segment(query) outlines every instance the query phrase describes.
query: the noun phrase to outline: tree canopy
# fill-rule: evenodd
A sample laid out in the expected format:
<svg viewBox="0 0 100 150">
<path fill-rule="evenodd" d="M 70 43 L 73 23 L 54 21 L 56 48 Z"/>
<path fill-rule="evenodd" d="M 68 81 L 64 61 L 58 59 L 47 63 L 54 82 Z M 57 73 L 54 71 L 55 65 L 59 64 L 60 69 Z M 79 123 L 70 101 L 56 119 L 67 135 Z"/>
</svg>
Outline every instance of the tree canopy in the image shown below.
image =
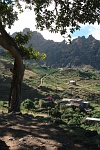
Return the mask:
<svg viewBox="0 0 100 150">
<path fill-rule="evenodd" d="M 10 28 L 14 23 L 14 21 L 18 19 L 18 12 L 13 8 L 17 7 L 20 13 L 23 12 L 23 1 L 25 4 L 25 8 L 33 9 L 35 13 L 36 17 L 36 24 L 37 28 L 42 29 L 40 30 L 47 29 L 51 32 L 60 32 L 62 35 L 68 33 L 69 35 L 69 28 L 71 33 L 80 28 L 80 24 L 87 24 L 85 23 L 93 24 L 97 22 L 99 25 L 100 21 L 100 0 L 91 0 L 93 1 L 87 0 L 17 0 L 1 0 L 0 9 L 0 19 L 5 26 L 8 25 Z"/>
<path fill-rule="evenodd" d="M 30 2 L 33 7 L 34 5 L 34 9 L 36 16 L 37 28 L 39 28 L 42 30 L 46 28 L 47 29 L 52 32 L 60 32 L 62 35 L 68 33 L 69 35 L 68 30 L 70 29 L 71 34 L 72 33 L 76 30 L 80 28 L 80 24 L 84 24 L 86 23 L 93 24 L 96 22 L 100 23 L 100 1 L 98 0 L 91 0 L 93 1 L 87 0 L 36 0 L 30 1 L 32 0 L 26 0 L 27 3 L 30 4 Z"/>
<path fill-rule="evenodd" d="M 93 24 L 96 22 L 100 23 L 100 1 L 98 0 L 91 0 L 93 1 L 87 0 L 43 0 L 41 3 L 41 0 L 39 1 L 37 0 L 33 3 L 35 6 L 34 10 L 36 15 L 37 27 L 38 27 L 43 30 L 45 28 L 49 29 L 49 31 L 54 32 L 60 32 L 62 35 L 68 33 L 69 35 L 69 28 L 71 33 L 72 33 L 76 30 L 80 28 L 80 24 L 87 24 L 85 23 Z"/>
<path fill-rule="evenodd" d="M 19 49 L 20 49 L 20 53 L 23 59 L 30 59 L 41 60 L 39 59 L 44 60 L 46 56 L 46 54 L 44 53 L 40 53 L 37 49 L 36 51 L 33 47 L 33 45 L 29 44 L 29 40 L 31 37 L 33 33 L 30 31 L 31 32 L 26 32 L 28 33 L 24 34 L 21 32 L 16 33 L 15 37 L 13 38 L 15 43 L 16 43 Z"/>
</svg>

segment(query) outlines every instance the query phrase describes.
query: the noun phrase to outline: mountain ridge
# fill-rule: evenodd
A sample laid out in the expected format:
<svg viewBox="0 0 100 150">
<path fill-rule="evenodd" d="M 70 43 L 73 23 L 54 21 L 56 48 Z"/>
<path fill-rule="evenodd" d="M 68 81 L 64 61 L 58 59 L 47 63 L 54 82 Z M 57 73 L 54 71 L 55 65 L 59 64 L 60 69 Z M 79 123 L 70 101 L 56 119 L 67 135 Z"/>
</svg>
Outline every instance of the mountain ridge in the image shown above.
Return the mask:
<svg viewBox="0 0 100 150">
<path fill-rule="evenodd" d="M 31 40 L 30 39 L 30 44 L 32 44 L 34 48 L 38 50 L 47 54 L 47 57 L 45 61 L 41 63 L 45 63 L 47 66 L 58 67 L 62 67 L 71 66 L 69 67 L 75 66 L 90 65 L 95 68 L 98 69 L 100 69 L 100 41 L 95 39 L 92 35 L 88 35 L 90 36 L 87 38 L 84 37 L 86 36 L 79 37 L 73 40 L 71 44 L 67 44 L 65 40 L 64 40 L 61 42 L 55 42 L 52 40 L 45 40 L 41 34 L 36 31 L 34 33 L 33 31 L 33 36 Z"/>
<path fill-rule="evenodd" d="M 44 39 L 44 38 L 41 33 L 40 33 L 36 31 L 32 31 L 33 34 L 31 40 L 30 38 L 29 44 L 30 44 L 37 50 L 43 53 L 46 53 L 47 57 L 45 60 L 46 61 L 39 61 L 39 64 L 44 64 L 48 66 L 55 67 L 53 68 L 66 67 L 74 67 L 72 66 L 78 67 L 84 65 L 89 65 L 96 69 L 100 70 L 100 41 L 95 39 L 92 35 L 88 35 L 90 36 L 87 38 L 85 38 L 85 36 L 79 37 L 75 39 L 73 39 L 71 44 L 67 44 L 65 40 L 64 40 L 61 42 L 55 42 L 52 40 L 48 40 Z M 23 31 L 24 34 L 30 30 L 29 28 L 25 28 Z M 15 33 L 11 36 L 13 36 L 17 33 Z"/>
</svg>

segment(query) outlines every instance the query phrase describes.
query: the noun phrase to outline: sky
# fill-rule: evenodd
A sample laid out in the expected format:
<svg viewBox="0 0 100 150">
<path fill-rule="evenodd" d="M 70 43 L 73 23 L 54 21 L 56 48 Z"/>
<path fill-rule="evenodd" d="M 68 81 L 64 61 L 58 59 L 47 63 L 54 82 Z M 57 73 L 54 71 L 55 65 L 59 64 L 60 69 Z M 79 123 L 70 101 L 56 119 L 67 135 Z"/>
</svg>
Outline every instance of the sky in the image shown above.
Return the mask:
<svg viewBox="0 0 100 150">
<path fill-rule="evenodd" d="M 29 10 L 25 10 L 22 14 L 19 14 L 19 20 L 15 22 L 11 29 L 6 28 L 7 32 L 11 34 L 15 32 L 23 31 L 24 28 L 30 28 L 31 31 L 37 31 L 41 33 L 45 39 L 50 40 L 52 40 L 56 42 L 60 42 L 64 40 L 64 38 L 59 34 L 61 33 L 54 34 L 56 33 L 50 33 L 50 32 L 46 30 L 40 31 L 41 30 L 36 30 L 35 23 L 35 17 L 34 12 Z M 81 29 L 76 31 L 73 35 L 72 33 L 72 39 L 77 38 L 78 36 L 82 37 L 80 36 L 85 36 L 87 39 L 89 35 L 92 35 L 95 39 L 100 40 L 100 25 L 96 24 L 92 25 L 85 24 L 87 25 L 81 25 Z M 66 38 L 65 40 L 67 40 Z"/>
</svg>

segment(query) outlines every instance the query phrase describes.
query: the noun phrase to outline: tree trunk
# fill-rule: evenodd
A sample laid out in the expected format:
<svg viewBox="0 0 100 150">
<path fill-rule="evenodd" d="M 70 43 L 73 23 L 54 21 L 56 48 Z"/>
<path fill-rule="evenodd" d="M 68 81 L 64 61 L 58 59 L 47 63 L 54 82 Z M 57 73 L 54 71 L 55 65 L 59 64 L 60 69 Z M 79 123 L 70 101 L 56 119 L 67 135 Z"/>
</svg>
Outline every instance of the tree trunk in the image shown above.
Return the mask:
<svg viewBox="0 0 100 150">
<path fill-rule="evenodd" d="M 12 76 L 11 87 L 9 97 L 9 107 L 8 112 L 12 112 L 12 111 L 16 112 L 20 112 L 21 98 L 21 90 L 22 78 L 20 78 L 20 73 L 24 71 L 23 70 L 19 72 L 19 67 L 15 59 L 14 63 L 14 67 L 12 68 L 10 68 L 11 73 L 12 71 Z"/>
<path fill-rule="evenodd" d="M 2 23 L 0 21 L 0 45 L 4 48 L 9 51 L 14 58 L 14 65 L 13 69 L 10 69 L 12 73 L 12 79 L 10 92 L 9 97 L 9 105 L 8 112 L 12 112 L 12 111 L 16 112 L 20 112 L 21 98 L 21 86 L 24 74 L 25 67 L 24 67 L 23 63 L 22 58 L 19 51 L 20 51 L 17 46 L 16 43 L 14 43 L 13 39 L 9 36 L 3 27 Z"/>
</svg>

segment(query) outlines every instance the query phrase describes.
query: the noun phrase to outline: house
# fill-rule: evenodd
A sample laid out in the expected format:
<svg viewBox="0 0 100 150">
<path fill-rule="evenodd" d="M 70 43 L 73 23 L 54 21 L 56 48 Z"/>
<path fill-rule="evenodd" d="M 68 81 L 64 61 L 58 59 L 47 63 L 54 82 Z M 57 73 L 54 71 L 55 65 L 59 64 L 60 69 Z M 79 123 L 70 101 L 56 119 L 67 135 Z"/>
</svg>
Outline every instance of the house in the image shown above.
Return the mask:
<svg viewBox="0 0 100 150">
<path fill-rule="evenodd" d="M 81 123 L 85 123 L 87 122 L 90 123 L 88 122 L 92 123 L 90 122 L 100 123 L 100 118 L 94 118 L 89 117 L 82 119 Z"/>
<path fill-rule="evenodd" d="M 74 85 L 76 85 L 76 81 L 72 80 L 71 80 L 67 83 Z"/>
<path fill-rule="evenodd" d="M 80 111 L 84 111 L 85 109 L 89 109 L 90 107 L 90 103 L 85 101 L 82 99 L 69 99 L 66 98 L 62 99 L 59 103 L 59 105 L 64 104 L 68 107 L 72 107 L 74 109 L 78 107 L 80 110 Z"/>
<path fill-rule="evenodd" d="M 64 98 L 58 103 L 62 103 L 66 104 L 70 103 L 71 104 L 75 103 L 79 103 L 79 104 L 83 102 L 83 99 L 72 99 Z"/>
</svg>

